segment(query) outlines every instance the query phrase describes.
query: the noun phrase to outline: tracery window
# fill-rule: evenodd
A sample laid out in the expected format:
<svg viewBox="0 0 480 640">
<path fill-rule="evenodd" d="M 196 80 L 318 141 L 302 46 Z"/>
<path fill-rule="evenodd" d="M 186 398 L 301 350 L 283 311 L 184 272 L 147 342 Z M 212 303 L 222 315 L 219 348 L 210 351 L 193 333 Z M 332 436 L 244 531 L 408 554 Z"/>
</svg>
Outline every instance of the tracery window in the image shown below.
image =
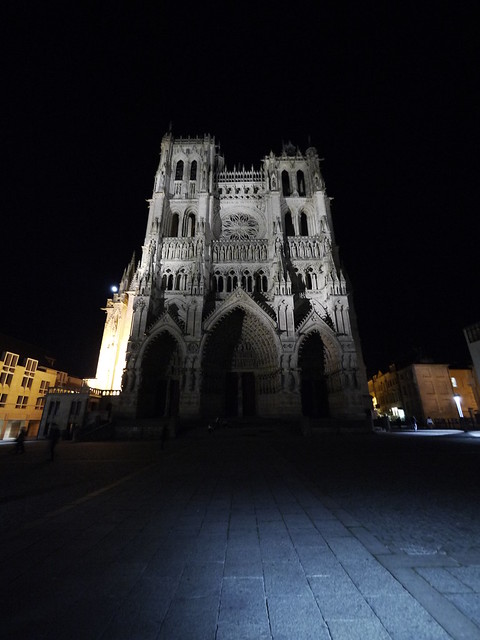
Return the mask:
<svg viewBox="0 0 480 640">
<path fill-rule="evenodd" d="M 175 178 L 175 180 L 182 180 L 183 178 L 184 168 L 184 164 L 183 160 L 179 160 L 176 165 Z"/>
<path fill-rule="evenodd" d="M 259 228 L 258 221 L 251 215 L 244 213 L 239 214 L 235 213 L 225 217 L 222 221 L 223 229 L 222 235 L 231 240 L 248 240 L 256 238 L 259 232 Z"/>
</svg>

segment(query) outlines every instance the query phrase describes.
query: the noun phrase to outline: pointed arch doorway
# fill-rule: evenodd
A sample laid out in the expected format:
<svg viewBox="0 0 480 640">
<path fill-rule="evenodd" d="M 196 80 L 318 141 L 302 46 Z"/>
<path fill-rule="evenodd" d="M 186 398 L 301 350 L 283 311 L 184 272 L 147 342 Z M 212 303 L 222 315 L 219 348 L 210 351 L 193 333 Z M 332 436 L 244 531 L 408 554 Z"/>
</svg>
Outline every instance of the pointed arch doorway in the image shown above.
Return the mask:
<svg viewBox="0 0 480 640">
<path fill-rule="evenodd" d="M 165 331 L 153 339 L 143 357 L 141 365 L 141 382 L 138 397 L 138 403 L 137 416 L 144 418 L 155 418 L 175 416 L 179 414 L 180 395 L 181 355 L 176 339 L 169 333 Z"/>
<path fill-rule="evenodd" d="M 302 415 L 317 418 L 324 418 L 329 416 L 329 409 L 327 380 L 325 372 L 325 346 L 319 333 L 315 332 L 305 338 L 299 356 L 299 363 L 301 387 L 301 393 Z"/>
<path fill-rule="evenodd" d="M 205 346 L 202 362 L 202 415 L 223 415 L 229 417 L 252 417 L 260 414 L 260 396 L 263 390 L 261 381 L 267 372 L 275 371 L 277 364 L 277 354 L 272 337 L 263 322 L 251 311 L 238 307 L 220 319 L 212 329 Z"/>
</svg>

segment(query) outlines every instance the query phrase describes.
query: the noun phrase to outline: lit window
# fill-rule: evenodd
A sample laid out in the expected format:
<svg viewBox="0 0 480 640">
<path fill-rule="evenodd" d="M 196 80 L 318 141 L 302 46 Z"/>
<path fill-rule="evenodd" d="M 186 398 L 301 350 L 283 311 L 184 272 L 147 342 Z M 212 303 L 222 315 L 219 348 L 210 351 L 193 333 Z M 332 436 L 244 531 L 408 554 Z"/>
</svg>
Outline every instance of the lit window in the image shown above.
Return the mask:
<svg viewBox="0 0 480 640">
<path fill-rule="evenodd" d="M 451 383 L 454 388 L 458 387 L 457 382 L 455 377 L 451 377 Z"/>
</svg>

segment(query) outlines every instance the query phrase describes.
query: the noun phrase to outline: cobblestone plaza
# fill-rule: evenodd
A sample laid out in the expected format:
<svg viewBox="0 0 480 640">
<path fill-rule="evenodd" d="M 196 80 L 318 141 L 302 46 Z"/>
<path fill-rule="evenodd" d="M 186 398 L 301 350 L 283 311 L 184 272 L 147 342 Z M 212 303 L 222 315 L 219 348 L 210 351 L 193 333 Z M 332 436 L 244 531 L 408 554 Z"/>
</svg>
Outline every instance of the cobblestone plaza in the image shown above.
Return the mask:
<svg viewBox="0 0 480 640">
<path fill-rule="evenodd" d="M 193 430 L 161 447 L 161 443 L 60 443 L 54 463 L 48 461 L 47 442 L 27 442 L 25 455 L 14 456 L 12 445 L 1 446 L 0 530 L 3 538 L 1 603 L 3 633 L 10 638 L 186 639 L 345 639 L 480 638 L 480 515 L 478 509 L 478 461 L 480 441 L 472 434 L 436 435 L 418 433 L 311 436 L 246 427 L 219 431 Z"/>
</svg>

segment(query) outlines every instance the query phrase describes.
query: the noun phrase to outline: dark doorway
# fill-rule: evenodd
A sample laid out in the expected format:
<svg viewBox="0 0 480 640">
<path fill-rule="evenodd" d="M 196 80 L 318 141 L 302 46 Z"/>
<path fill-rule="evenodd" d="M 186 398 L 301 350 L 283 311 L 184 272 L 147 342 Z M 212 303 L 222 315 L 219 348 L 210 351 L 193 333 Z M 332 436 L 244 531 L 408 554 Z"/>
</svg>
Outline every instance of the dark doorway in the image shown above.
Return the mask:
<svg viewBox="0 0 480 640">
<path fill-rule="evenodd" d="M 153 418 L 169 416 L 178 414 L 180 389 L 179 384 L 179 373 L 177 343 L 169 333 L 165 332 L 158 336 L 150 346 L 142 361 L 142 382 L 138 397 L 137 416 L 145 418 Z"/>
<path fill-rule="evenodd" d="M 301 390 L 302 414 L 311 417 L 329 417 L 328 395 L 328 391 L 325 373 L 325 357 L 323 341 L 318 333 L 314 333 L 308 337 L 302 347 L 301 355 L 299 359 L 299 364 L 301 371 Z"/>
<path fill-rule="evenodd" d="M 242 394 L 243 416 L 256 416 L 255 387 L 255 376 L 253 372 L 242 372 Z"/>
</svg>

